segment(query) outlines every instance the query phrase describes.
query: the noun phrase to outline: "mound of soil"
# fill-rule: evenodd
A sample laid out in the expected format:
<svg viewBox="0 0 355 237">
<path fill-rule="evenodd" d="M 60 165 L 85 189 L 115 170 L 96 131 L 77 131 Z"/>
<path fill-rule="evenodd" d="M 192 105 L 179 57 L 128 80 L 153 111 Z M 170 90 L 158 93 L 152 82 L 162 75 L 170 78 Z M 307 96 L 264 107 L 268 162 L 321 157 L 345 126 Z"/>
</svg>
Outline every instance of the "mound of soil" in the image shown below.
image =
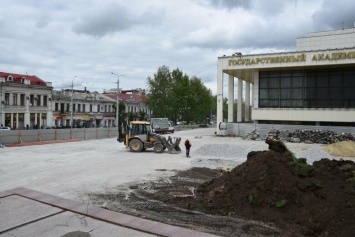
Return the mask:
<svg viewBox="0 0 355 237">
<path fill-rule="evenodd" d="M 326 145 L 323 149 L 330 154 L 334 156 L 343 157 L 355 157 L 355 142 L 353 141 L 341 141 L 343 142 L 333 143 L 335 144 Z"/>
<path fill-rule="evenodd" d="M 198 187 L 196 197 L 191 205 L 191 199 L 188 206 L 195 210 L 201 210 L 207 213 L 230 216 L 236 216 L 248 219 L 272 223 L 284 230 L 294 230 L 291 232 L 311 236 L 352 236 L 355 232 L 355 163 L 351 161 L 322 159 L 311 166 L 306 163 L 306 159 L 295 159 L 290 152 L 281 153 L 270 150 L 268 151 L 252 152 L 248 154 L 247 161 L 221 176 L 203 184 Z"/>
<path fill-rule="evenodd" d="M 123 186 L 109 192 L 89 194 L 90 199 L 94 204 L 98 204 L 108 209 L 142 217 L 166 223 L 185 227 L 222 236 L 241 236 L 246 237 L 263 236 L 272 237 L 287 236 L 291 237 L 302 236 L 354 236 L 355 230 L 355 163 L 351 161 L 322 159 L 309 166 L 304 158 L 296 159 L 283 143 L 268 141 L 270 151 L 249 152 L 246 162 L 229 171 L 217 170 L 196 167 L 189 170 L 177 172 L 174 176 L 157 180 L 134 183 Z"/>
</svg>

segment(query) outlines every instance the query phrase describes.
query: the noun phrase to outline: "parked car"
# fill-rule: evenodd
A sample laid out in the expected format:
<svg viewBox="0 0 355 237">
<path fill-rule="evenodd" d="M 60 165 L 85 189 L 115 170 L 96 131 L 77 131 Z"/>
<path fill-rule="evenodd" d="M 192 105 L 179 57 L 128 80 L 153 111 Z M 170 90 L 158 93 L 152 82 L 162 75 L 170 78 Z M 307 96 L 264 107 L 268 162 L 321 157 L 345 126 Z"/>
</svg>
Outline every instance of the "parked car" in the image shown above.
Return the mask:
<svg viewBox="0 0 355 237">
<path fill-rule="evenodd" d="M 1 128 L 0 126 L 0 130 L 11 130 L 11 128 L 6 126 L 2 126 Z"/>
<path fill-rule="evenodd" d="M 168 132 L 170 133 L 174 133 L 174 129 L 173 122 L 171 121 L 169 121 L 169 125 Z"/>
</svg>

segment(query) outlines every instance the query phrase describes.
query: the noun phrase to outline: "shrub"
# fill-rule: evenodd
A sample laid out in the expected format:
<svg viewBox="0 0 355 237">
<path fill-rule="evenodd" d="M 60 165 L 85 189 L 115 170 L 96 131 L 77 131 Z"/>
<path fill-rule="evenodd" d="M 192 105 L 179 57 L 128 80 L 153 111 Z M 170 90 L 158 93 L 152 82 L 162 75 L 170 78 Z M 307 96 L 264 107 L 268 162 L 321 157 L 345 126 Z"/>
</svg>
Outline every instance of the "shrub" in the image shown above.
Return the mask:
<svg viewBox="0 0 355 237">
<path fill-rule="evenodd" d="M 257 205 L 259 204 L 259 200 L 257 196 L 253 194 L 250 194 L 248 197 L 248 203 L 252 205 Z"/>
<path fill-rule="evenodd" d="M 199 127 L 202 128 L 207 128 L 209 126 L 206 124 L 200 124 Z"/>
<path fill-rule="evenodd" d="M 314 168 L 306 163 L 306 159 L 302 158 L 298 159 L 294 157 L 293 157 L 291 162 L 290 163 L 291 165 L 295 167 L 295 174 L 299 177 L 305 177 L 309 176 L 310 171 Z"/>
<path fill-rule="evenodd" d="M 278 201 L 273 204 L 275 207 L 280 208 L 284 207 L 288 202 L 286 199 L 282 199 Z"/>
</svg>

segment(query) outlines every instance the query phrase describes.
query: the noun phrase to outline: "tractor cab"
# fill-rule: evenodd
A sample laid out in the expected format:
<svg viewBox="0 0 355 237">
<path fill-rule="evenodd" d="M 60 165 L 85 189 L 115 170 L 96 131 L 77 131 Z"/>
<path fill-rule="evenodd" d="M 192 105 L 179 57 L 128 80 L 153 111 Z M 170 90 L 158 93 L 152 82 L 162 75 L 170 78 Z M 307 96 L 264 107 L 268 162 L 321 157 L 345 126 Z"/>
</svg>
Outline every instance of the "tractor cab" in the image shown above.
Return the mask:
<svg viewBox="0 0 355 237">
<path fill-rule="evenodd" d="M 159 153 L 163 152 L 167 148 L 169 151 L 169 153 L 181 152 L 179 145 L 181 138 L 175 138 L 173 139 L 169 137 L 168 140 L 164 137 L 152 132 L 151 123 L 147 121 L 131 121 L 126 132 L 126 134 L 122 134 L 119 138 L 118 141 L 122 142 L 123 141 L 126 147 L 130 149 L 130 151 L 135 152 L 140 152 L 149 148 L 153 148 L 155 152 Z M 120 137 L 124 135 L 124 139 Z"/>
<path fill-rule="evenodd" d="M 124 142 L 125 145 L 127 145 L 129 141 L 127 141 L 127 139 L 130 140 L 129 138 L 135 137 L 139 138 L 142 142 L 144 142 L 148 141 L 148 137 L 152 132 L 152 130 L 150 122 L 144 121 L 133 121 L 129 124 L 128 131 L 128 136 L 126 136 L 126 138 Z"/>
</svg>

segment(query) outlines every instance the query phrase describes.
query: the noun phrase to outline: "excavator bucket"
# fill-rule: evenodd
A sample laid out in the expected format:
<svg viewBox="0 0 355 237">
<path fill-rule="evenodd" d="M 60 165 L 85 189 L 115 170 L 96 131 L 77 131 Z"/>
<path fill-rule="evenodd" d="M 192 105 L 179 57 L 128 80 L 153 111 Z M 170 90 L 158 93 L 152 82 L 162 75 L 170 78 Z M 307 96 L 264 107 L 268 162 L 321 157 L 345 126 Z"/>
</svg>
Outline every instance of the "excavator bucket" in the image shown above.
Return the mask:
<svg viewBox="0 0 355 237">
<path fill-rule="evenodd" d="M 181 148 L 179 146 L 181 139 L 180 137 L 173 137 L 173 138 L 169 136 L 168 139 L 160 135 L 155 133 L 151 133 L 150 136 L 155 138 L 157 141 L 158 142 L 168 150 L 170 154 L 177 154 L 181 152 Z"/>
<path fill-rule="evenodd" d="M 177 154 L 181 152 L 181 148 L 179 146 L 181 139 L 180 137 L 176 138 L 178 137 L 171 138 L 169 135 L 167 142 L 169 143 L 169 147 L 167 147 L 170 154 Z"/>
</svg>

